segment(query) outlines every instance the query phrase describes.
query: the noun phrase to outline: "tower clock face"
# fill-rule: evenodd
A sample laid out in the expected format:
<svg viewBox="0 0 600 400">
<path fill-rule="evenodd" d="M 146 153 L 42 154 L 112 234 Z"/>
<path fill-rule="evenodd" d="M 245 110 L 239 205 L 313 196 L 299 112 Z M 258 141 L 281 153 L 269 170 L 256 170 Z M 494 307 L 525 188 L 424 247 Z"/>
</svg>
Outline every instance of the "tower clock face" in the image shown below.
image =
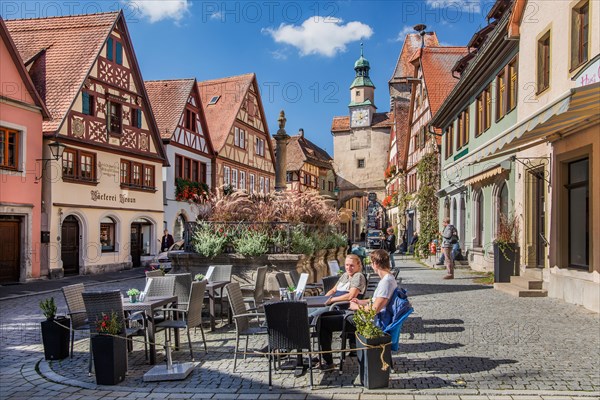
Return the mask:
<svg viewBox="0 0 600 400">
<path fill-rule="evenodd" d="M 352 113 L 352 126 L 364 126 L 368 125 L 369 121 L 369 111 L 365 109 L 361 109 L 359 110 L 354 110 Z"/>
</svg>

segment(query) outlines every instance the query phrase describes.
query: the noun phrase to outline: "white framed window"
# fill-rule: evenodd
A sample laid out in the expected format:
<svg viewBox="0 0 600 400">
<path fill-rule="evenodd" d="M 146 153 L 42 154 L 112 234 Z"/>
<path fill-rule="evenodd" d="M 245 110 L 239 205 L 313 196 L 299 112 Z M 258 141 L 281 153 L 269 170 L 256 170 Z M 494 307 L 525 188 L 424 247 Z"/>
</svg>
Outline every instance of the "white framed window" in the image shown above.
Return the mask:
<svg viewBox="0 0 600 400">
<path fill-rule="evenodd" d="M 230 183 L 230 167 L 226 166 L 224 166 L 223 169 L 223 184 L 225 185 L 229 185 Z"/>
<path fill-rule="evenodd" d="M 239 146 L 240 140 L 240 131 L 238 127 L 235 127 L 234 130 L 234 144 L 235 146 Z"/>
<path fill-rule="evenodd" d="M 237 190 L 238 186 L 238 170 L 236 169 L 232 169 L 231 173 L 231 183 L 234 190 Z"/>
<path fill-rule="evenodd" d="M 260 194 L 264 194 L 265 192 L 265 178 L 261 176 L 260 178 L 259 176 L 259 192 Z"/>
<path fill-rule="evenodd" d="M 266 193 L 270 193 L 270 178 L 266 177 L 268 178 L 265 178 L 265 191 Z"/>
<path fill-rule="evenodd" d="M 256 154 L 262 156 L 264 156 L 265 152 L 265 143 L 264 139 L 258 138 L 256 138 L 255 149 Z"/>
<path fill-rule="evenodd" d="M 245 142 L 246 144 L 246 134 L 245 130 L 241 129 L 240 128 L 239 141 L 239 147 L 244 148 L 246 147 Z"/>
<path fill-rule="evenodd" d="M 250 174 L 249 177 L 249 181 L 250 185 L 249 190 L 250 194 L 253 194 L 255 191 L 255 176 L 254 174 Z"/>
<path fill-rule="evenodd" d="M 240 171 L 239 186 L 240 189 L 242 190 L 246 190 L 246 172 L 244 171 Z"/>
</svg>

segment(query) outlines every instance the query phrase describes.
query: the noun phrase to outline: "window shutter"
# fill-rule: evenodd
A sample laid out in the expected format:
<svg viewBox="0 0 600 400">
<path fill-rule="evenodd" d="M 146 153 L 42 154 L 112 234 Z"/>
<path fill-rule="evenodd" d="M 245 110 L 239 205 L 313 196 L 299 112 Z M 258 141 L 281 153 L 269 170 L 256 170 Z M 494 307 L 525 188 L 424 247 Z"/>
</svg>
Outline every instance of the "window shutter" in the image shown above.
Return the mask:
<svg viewBox="0 0 600 400">
<path fill-rule="evenodd" d="M 543 40 L 542 40 L 538 42 L 537 68 L 537 89 L 539 93 L 544 87 L 544 49 Z"/>
<path fill-rule="evenodd" d="M 122 65 L 123 52 L 122 43 L 117 41 L 116 44 L 116 63 L 120 65 Z"/>
<path fill-rule="evenodd" d="M 92 114 L 91 113 L 90 106 L 90 96 L 88 93 L 84 92 L 82 94 L 82 113 L 88 115 Z"/>
<path fill-rule="evenodd" d="M 570 51 L 571 55 L 571 60 L 570 67 L 575 68 L 579 63 L 579 49 L 581 26 L 581 21 L 579 12 L 575 8 L 571 12 L 571 47 Z"/>
<path fill-rule="evenodd" d="M 142 111 L 141 109 L 137 109 L 136 111 L 137 115 L 137 128 L 141 128 L 142 126 Z"/>
<path fill-rule="evenodd" d="M 113 39 L 111 38 L 109 38 L 107 42 L 107 58 L 109 61 L 113 61 Z"/>
</svg>

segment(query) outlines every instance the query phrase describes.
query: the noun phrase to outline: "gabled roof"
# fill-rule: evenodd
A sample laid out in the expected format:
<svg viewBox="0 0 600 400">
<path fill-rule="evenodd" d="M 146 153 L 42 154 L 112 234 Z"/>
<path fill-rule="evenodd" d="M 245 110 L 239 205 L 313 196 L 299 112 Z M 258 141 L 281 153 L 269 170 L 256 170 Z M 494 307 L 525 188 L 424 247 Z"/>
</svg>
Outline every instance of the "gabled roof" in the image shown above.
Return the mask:
<svg viewBox="0 0 600 400">
<path fill-rule="evenodd" d="M 412 77 L 412 67 L 410 64 L 410 60 L 417 49 L 421 48 L 421 37 L 419 33 L 408 33 L 405 39 L 392 76 L 390 79 L 390 83 L 392 83 L 396 80 L 401 78 Z M 427 32 L 424 37 L 425 46 L 439 46 L 438 38 L 435 32 Z"/>
<path fill-rule="evenodd" d="M 382 128 L 391 127 L 393 124 L 393 117 L 392 113 L 374 113 L 370 128 Z M 331 132 L 343 132 L 350 131 L 350 116 L 334 116 L 332 123 Z"/>
<path fill-rule="evenodd" d="M 43 56 L 45 76 L 35 80 L 49 110 L 52 115 L 51 119 L 43 122 L 43 129 L 44 133 L 57 131 L 65 118 L 68 111 L 100 52 L 109 34 L 120 16 L 120 12 L 44 18 L 13 20 L 7 20 L 6 25 L 26 66 Z M 45 84 L 40 88 L 41 80 Z"/>
<path fill-rule="evenodd" d="M 331 163 L 333 160 L 329 154 L 323 149 L 304 137 L 302 134 L 291 136 L 287 146 L 287 160 L 286 171 L 296 171 L 301 169 L 304 163 L 309 163 L 319 167 L 332 169 L 333 168 Z"/>
<path fill-rule="evenodd" d="M 23 82 L 24 82 L 27 91 L 35 103 L 40 109 L 43 117 L 46 121 L 51 118 L 50 113 L 40 95 L 36 89 L 23 62 L 14 42 L 2 17 L 0 15 L 0 36 L 4 42 L 7 48 L 13 63 L 16 67 Z M 8 62 L 5 59 L 4 62 Z"/>
<path fill-rule="evenodd" d="M 394 116 L 396 141 L 397 155 L 397 165 L 399 169 L 405 170 L 407 164 L 410 135 L 409 115 L 410 111 L 410 100 L 403 98 L 398 98 L 394 107 Z"/>
<path fill-rule="evenodd" d="M 427 92 L 431 115 L 435 115 L 443 102 L 459 80 L 452 76 L 452 69 L 456 63 L 468 53 L 467 47 L 427 47 L 422 50 L 421 64 L 423 76 Z"/>
<path fill-rule="evenodd" d="M 194 78 L 189 79 L 169 80 L 145 81 L 145 85 L 156 121 L 162 138 L 167 139 L 171 138 L 179 122 L 191 92 L 196 82 Z M 200 103 L 199 108 L 203 108 Z"/>
<path fill-rule="evenodd" d="M 197 83 L 200 92 L 206 118 L 211 138 L 215 151 L 220 152 L 226 142 L 228 136 L 250 86 L 255 80 L 255 74 L 251 73 L 242 75 L 200 82 Z M 211 99 L 216 96 L 220 96 L 215 104 L 209 104 Z M 263 109 L 261 113 L 264 118 Z"/>
</svg>

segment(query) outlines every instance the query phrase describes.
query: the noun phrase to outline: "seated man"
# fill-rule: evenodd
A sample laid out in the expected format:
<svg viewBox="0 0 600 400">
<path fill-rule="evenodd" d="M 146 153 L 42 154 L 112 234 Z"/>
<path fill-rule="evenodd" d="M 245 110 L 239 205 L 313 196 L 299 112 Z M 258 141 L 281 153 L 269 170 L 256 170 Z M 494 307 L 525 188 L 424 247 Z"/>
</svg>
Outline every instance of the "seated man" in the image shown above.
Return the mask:
<svg viewBox="0 0 600 400">
<path fill-rule="evenodd" d="M 370 307 L 376 309 L 378 314 L 384 312 L 387 304 L 397 286 L 396 280 L 391 272 L 389 256 L 387 251 L 380 249 L 371 253 L 372 266 L 376 274 L 381 278 L 374 293 L 372 300 L 361 300 L 355 297 L 351 299 L 350 310 L 355 310 L 359 307 Z M 319 331 L 319 336 L 320 350 L 326 352 L 331 350 L 333 332 L 342 330 L 344 322 L 345 314 L 340 312 L 338 315 L 322 316 Z M 323 363 L 318 367 L 324 371 L 334 370 L 333 359 L 331 353 L 325 353 L 323 356 Z M 355 349 L 354 335 L 350 335 L 350 347 Z M 348 322 L 352 325 L 353 321 L 349 317 Z M 349 331 L 354 332 L 353 325 Z"/>
</svg>

